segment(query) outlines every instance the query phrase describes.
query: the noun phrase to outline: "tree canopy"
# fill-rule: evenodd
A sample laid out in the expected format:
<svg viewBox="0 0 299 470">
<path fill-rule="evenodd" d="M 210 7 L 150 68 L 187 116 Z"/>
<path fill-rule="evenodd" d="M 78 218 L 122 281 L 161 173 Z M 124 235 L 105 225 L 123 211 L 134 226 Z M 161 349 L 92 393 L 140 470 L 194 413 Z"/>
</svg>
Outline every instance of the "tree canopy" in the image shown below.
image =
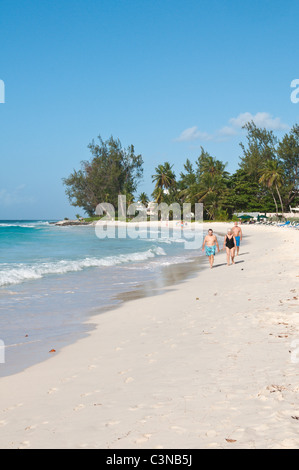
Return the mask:
<svg viewBox="0 0 299 470">
<path fill-rule="evenodd" d="M 134 146 L 130 145 L 127 149 L 123 149 L 119 139 L 115 139 L 111 136 L 106 142 L 99 135 L 98 142 L 92 141 L 88 146 L 92 156 L 89 161 L 82 161 L 80 170 L 74 170 L 68 178 L 64 178 L 63 182 L 66 187 L 66 193 L 70 201 L 73 206 L 81 207 L 89 216 L 94 216 L 96 207 L 99 203 L 108 202 L 117 207 L 118 195 L 126 195 L 131 202 L 140 180 L 143 174 L 143 160 L 141 155 L 136 155 Z"/>
<path fill-rule="evenodd" d="M 297 205 L 299 201 L 299 128 L 297 124 L 279 140 L 271 130 L 258 128 L 254 122 L 248 122 L 244 127 L 247 133 L 245 142 L 240 143 L 242 153 L 240 157 L 239 167 L 234 174 L 229 174 L 226 169 L 227 164 L 211 155 L 202 147 L 199 155 L 195 161 L 187 158 L 179 175 L 175 173 L 173 164 L 167 160 L 156 167 L 152 176 L 153 190 L 152 197 L 155 202 L 171 204 L 177 202 L 182 205 L 189 202 L 194 209 L 195 203 L 204 203 L 204 218 L 209 219 L 225 219 L 232 216 L 234 212 L 252 211 L 269 212 L 285 212 L 289 210 L 290 205 Z M 80 207 L 90 216 L 94 215 L 96 207 L 100 202 L 108 202 L 117 207 L 118 194 L 126 195 L 128 203 L 132 202 L 143 173 L 143 160 L 141 155 L 136 155 L 133 144 L 124 150 L 119 140 L 112 137 L 104 142 L 99 135 L 97 143 L 93 141 L 88 147 L 92 155 L 90 160 L 81 162 L 81 169 L 73 171 L 69 177 L 63 180 L 67 195 L 72 205 Z M 146 193 L 140 193 L 139 201 L 146 205 L 149 201 Z"/>
</svg>

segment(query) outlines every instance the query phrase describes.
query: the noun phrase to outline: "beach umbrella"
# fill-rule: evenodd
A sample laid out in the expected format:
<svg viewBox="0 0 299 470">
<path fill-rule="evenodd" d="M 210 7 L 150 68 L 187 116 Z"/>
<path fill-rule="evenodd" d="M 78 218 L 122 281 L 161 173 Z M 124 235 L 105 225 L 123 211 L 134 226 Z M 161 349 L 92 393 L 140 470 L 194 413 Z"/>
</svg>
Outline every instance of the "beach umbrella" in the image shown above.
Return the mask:
<svg viewBox="0 0 299 470">
<path fill-rule="evenodd" d="M 261 219 L 266 219 L 269 218 L 265 215 L 258 215 L 258 221 Z"/>
<path fill-rule="evenodd" d="M 247 220 L 252 218 L 252 216 L 247 215 L 243 215 L 239 217 L 240 219 Z"/>
</svg>

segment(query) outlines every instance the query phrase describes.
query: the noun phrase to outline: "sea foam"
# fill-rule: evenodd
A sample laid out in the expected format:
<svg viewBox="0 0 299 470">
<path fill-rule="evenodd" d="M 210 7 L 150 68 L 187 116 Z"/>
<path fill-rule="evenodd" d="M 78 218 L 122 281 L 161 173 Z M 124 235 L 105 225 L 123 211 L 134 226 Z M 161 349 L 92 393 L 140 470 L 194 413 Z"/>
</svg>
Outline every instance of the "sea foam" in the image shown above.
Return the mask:
<svg viewBox="0 0 299 470">
<path fill-rule="evenodd" d="M 43 262 L 32 265 L 27 264 L 11 265 L 6 264 L 5 269 L 0 270 L 0 287 L 17 284 L 27 281 L 40 279 L 47 275 L 57 275 L 80 271 L 87 268 L 116 266 L 117 265 L 133 262 L 141 262 L 159 256 L 165 256 L 166 254 L 164 250 L 160 247 L 153 247 L 148 250 L 141 252 L 137 252 L 126 254 L 121 254 L 114 256 L 110 256 L 102 258 L 95 258 L 89 257 L 78 260 L 63 260 L 52 262 Z"/>
</svg>

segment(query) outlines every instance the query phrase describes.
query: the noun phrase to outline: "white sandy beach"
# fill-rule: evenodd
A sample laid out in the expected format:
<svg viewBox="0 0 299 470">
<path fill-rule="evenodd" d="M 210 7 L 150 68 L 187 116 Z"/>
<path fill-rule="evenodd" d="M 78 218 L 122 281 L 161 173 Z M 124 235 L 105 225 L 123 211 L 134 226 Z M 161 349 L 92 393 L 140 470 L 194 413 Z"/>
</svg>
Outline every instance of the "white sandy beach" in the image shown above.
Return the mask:
<svg viewBox="0 0 299 470">
<path fill-rule="evenodd" d="M 299 350 L 299 315 L 298 288 L 299 274 L 298 249 L 299 231 L 291 229 L 245 225 L 243 229 L 245 236 L 236 265 L 227 268 L 225 252 L 217 255 L 214 269 L 210 270 L 206 259 L 205 267 L 197 276 L 166 290 L 163 294 L 125 302 L 121 307 L 94 317 L 90 321 L 97 325 L 90 335 L 54 354 L 49 354 L 49 359 L 18 374 L 0 379 L 0 449 L 30 448 L 177 449 L 217 448 L 297 448 L 299 444 Z M 226 232 L 229 224 L 212 224 L 214 231 Z"/>
</svg>

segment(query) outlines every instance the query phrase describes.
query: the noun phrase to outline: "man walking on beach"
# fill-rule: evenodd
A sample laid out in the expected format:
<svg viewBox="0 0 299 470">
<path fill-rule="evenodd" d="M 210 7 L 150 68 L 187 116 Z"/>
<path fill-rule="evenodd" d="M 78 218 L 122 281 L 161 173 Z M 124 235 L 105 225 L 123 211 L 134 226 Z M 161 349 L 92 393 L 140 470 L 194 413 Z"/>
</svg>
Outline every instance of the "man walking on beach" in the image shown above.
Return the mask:
<svg viewBox="0 0 299 470">
<path fill-rule="evenodd" d="M 220 251 L 218 242 L 217 237 L 213 234 L 213 230 L 209 228 L 208 234 L 205 238 L 203 243 L 202 250 L 203 252 L 205 248 L 206 255 L 209 257 L 210 266 L 212 269 L 214 261 L 214 257 L 216 253 L 216 245 L 218 249 L 218 253 Z"/>
<path fill-rule="evenodd" d="M 238 226 L 238 222 L 235 222 L 234 225 L 233 229 L 232 227 L 232 232 L 235 238 L 236 242 L 236 247 L 237 253 L 235 254 L 239 255 L 240 243 L 242 240 L 242 231 L 240 227 Z"/>
</svg>

